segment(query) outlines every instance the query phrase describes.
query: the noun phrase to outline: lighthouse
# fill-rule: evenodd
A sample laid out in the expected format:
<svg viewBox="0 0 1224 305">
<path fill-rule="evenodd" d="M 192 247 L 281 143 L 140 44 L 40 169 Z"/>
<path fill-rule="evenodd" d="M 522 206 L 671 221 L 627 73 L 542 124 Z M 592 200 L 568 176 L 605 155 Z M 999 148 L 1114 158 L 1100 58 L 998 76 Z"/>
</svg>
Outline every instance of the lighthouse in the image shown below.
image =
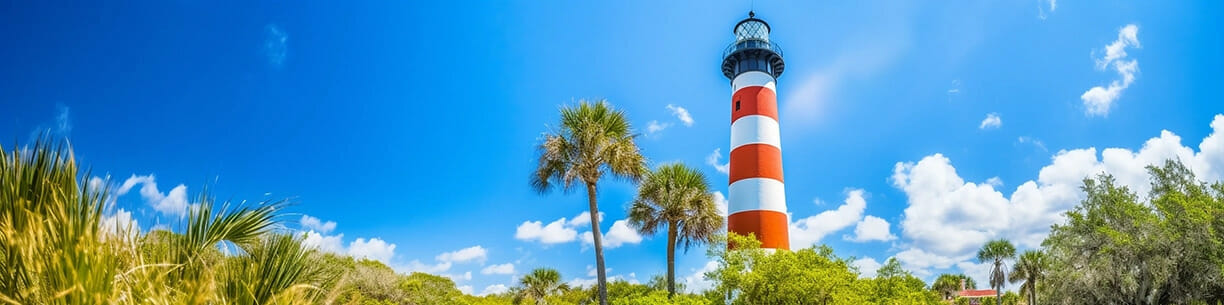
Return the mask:
<svg viewBox="0 0 1224 305">
<path fill-rule="evenodd" d="M 788 218 L 783 181 L 782 160 L 776 91 L 776 78 L 782 74 L 785 66 L 780 48 L 769 39 L 770 27 L 764 20 L 756 18 L 754 12 L 749 12 L 749 17 L 736 24 L 733 31 L 736 40 L 725 49 L 722 71 L 731 82 L 732 96 L 730 104 L 731 122 L 731 141 L 728 199 L 728 231 L 741 235 L 754 235 L 765 249 L 789 249 Z"/>
</svg>

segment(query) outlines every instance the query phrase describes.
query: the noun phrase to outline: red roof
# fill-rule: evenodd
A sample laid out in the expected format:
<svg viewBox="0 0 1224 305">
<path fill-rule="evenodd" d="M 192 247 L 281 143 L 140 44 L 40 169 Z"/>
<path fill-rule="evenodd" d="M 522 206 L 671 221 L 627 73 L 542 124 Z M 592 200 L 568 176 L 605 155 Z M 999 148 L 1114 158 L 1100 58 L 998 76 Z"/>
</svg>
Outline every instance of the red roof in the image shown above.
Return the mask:
<svg viewBox="0 0 1224 305">
<path fill-rule="evenodd" d="M 960 291 L 958 295 L 962 297 L 976 298 L 981 297 L 992 297 L 996 296 L 996 290 L 990 289 L 982 289 L 980 290 L 966 290 Z"/>
</svg>

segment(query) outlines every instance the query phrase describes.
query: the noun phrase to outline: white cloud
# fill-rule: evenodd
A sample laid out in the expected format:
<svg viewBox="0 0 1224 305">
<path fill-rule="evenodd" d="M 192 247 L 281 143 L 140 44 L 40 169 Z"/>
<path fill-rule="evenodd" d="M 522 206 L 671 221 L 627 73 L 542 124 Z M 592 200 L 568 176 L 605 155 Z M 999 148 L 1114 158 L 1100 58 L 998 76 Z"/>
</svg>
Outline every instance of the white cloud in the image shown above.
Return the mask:
<svg viewBox="0 0 1224 305">
<path fill-rule="evenodd" d="M 355 258 L 363 258 L 381 261 L 385 263 L 389 263 L 394 254 L 395 244 L 390 244 L 379 238 L 371 238 L 367 240 L 363 238 L 358 238 L 349 244 L 349 254 Z"/>
<path fill-rule="evenodd" d="M 100 221 L 100 226 L 103 233 L 118 237 L 136 238 L 141 231 L 137 220 L 133 219 L 131 213 L 123 209 L 119 209 L 110 215 L 104 215 Z"/>
<path fill-rule="evenodd" d="M 647 127 L 647 135 L 655 135 L 669 127 L 670 127 L 671 123 L 661 123 L 657 121 L 653 120 L 648 122 Z"/>
<path fill-rule="evenodd" d="M 503 293 L 509 291 L 509 287 L 503 284 L 496 284 L 488 286 L 479 293 L 478 296 L 484 296 L 492 294 L 498 294 Z"/>
<path fill-rule="evenodd" d="M 1138 26 L 1129 24 L 1119 30 L 1118 39 L 1105 47 L 1105 54 L 1103 58 L 1096 60 L 1096 67 L 1102 70 L 1112 66 L 1122 79 L 1112 81 L 1107 87 L 1097 86 L 1091 88 L 1081 95 L 1086 115 L 1091 116 L 1106 116 L 1114 102 L 1119 98 L 1123 91 L 1133 83 L 1138 67 L 1137 59 L 1127 60 L 1128 55 L 1125 50 L 1128 47 L 1141 47 L 1137 37 Z"/>
<path fill-rule="evenodd" d="M 304 246 L 315 248 L 321 251 L 340 254 L 347 254 L 347 251 L 342 243 L 343 238 L 343 234 L 340 234 L 332 236 L 325 235 L 312 230 L 305 233 L 306 237 L 302 242 Z"/>
<path fill-rule="evenodd" d="M 848 191 L 845 203 L 834 210 L 828 210 L 813 216 L 797 220 L 790 225 L 790 231 L 791 247 L 796 249 L 803 248 L 816 244 L 825 236 L 855 224 L 861 218 L 866 206 L 863 190 L 855 189 Z"/>
<path fill-rule="evenodd" d="M 482 262 L 487 259 L 487 250 L 479 245 L 451 252 L 442 253 L 435 257 L 436 260 L 444 262 L 462 263 L 466 262 L 477 261 Z"/>
<path fill-rule="evenodd" d="M 997 113 L 989 113 L 984 120 L 982 120 L 979 126 L 979 129 L 997 128 L 1001 126 L 1002 122 L 1001 119 Z"/>
<path fill-rule="evenodd" d="M 413 260 L 405 265 L 393 265 L 393 267 L 397 272 L 409 274 L 417 272 L 436 274 L 449 270 L 452 265 L 450 262 L 441 262 L 431 265 L 422 263 L 418 260 Z"/>
<path fill-rule="evenodd" d="M 468 295 L 472 295 L 474 290 L 473 291 L 474 288 L 470 285 L 460 285 L 462 286 L 457 286 L 456 288 L 463 293 Z"/>
<path fill-rule="evenodd" d="M 336 228 L 337 224 L 333 221 L 329 221 L 323 222 L 318 218 L 307 215 L 303 215 L 299 221 L 303 229 L 317 231 L 322 234 L 326 234 L 330 232 Z"/>
<path fill-rule="evenodd" d="M 264 29 L 265 35 L 264 48 L 265 54 L 272 65 L 276 67 L 279 67 L 283 65 L 287 56 L 287 42 L 288 34 L 275 24 L 267 24 Z"/>
<path fill-rule="evenodd" d="M 712 193 L 714 200 L 715 205 L 719 215 L 725 217 L 728 215 L 728 205 L 729 203 L 726 197 L 720 191 L 716 191 Z"/>
<path fill-rule="evenodd" d="M 65 105 L 61 104 L 56 105 L 58 113 L 56 117 L 56 121 L 55 126 L 54 133 L 61 136 L 67 136 L 71 131 L 73 126 L 72 125 L 70 117 L 70 108 Z"/>
<path fill-rule="evenodd" d="M 990 239 L 1005 238 L 1012 240 L 1021 249 L 1038 247 L 1049 232 L 1050 225 L 1064 222 L 1063 213 L 1078 204 L 1084 196 L 1079 188 L 1083 179 L 1101 173 L 1111 173 L 1119 183 L 1143 197 L 1150 191 L 1149 178 L 1144 166 L 1161 164 L 1168 159 L 1179 159 L 1200 178 L 1209 181 L 1219 181 L 1224 174 L 1224 115 L 1216 115 L 1211 124 L 1213 132 L 1201 141 L 1197 154 L 1192 147 L 1182 146 L 1180 137 L 1170 131 L 1161 131 L 1159 136 L 1148 140 L 1137 151 L 1121 148 L 1061 150 L 1051 158 L 1051 163 L 1040 169 L 1036 180 L 1019 184 L 1008 196 L 991 184 L 967 182 L 960 177 L 950 160 L 940 154 L 928 156 L 917 162 L 899 163 L 894 168 L 893 183 L 906 194 L 908 203 L 901 223 L 902 237 L 908 240 L 905 249 L 895 256 L 909 269 L 929 272 L 928 268 L 947 268 L 970 260 L 980 246 Z"/>
<path fill-rule="evenodd" d="M 669 110 L 687 127 L 691 127 L 693 125 L 694 121 L 689 113 L 685 108 L 669 104 L 665 107 Z"/>
<path fill-rule="evenodd" d="M 489 275 L 492 274 L 513 274 L 515 271 L 514 264 L 510 263 L 503 264 L 499 264 L 491 265 L 486 267 L 481 270 L 481 274 Z"/>
<path fill-rule="evenodd" d="M 729 163 L 719 163 L 722 157 L 721 153 L 720 148 L 716 148 L 711 154 L 706 157 L 706 163 L 711 166 L 715 168 L 719 172 L 725 174 L 729 174 Z"/>
<path fill-rule="evenodd" d="M 889 241 L 897 238 L 896 236 L 890 233 L 890 224 L 884 219 L 877 217 L 868 215 L 858 222 L 855 228 L 853 237 L 847 236 L 845 239 L 856 242 L 881 241 Z"/>
<path fill-rule="evenodd" d="M 619 247 L 626 244 L 637 244 L 641 242 L 643 238 L 638 232 L 629 226 L 626 220 L 616 220 L 611 227 L 603 237 L 602 244 L 605 249 L 610 249 Z M 584 244 L 593 244 L 593 236 L 592 232 L 588 231 L 582 233 L 583 237 Z"/>
<path fill-rule="evenodd" d="M 586 275 L 589 277 L 593 277 L 597 276 L 597 269 L 592 265 L 587 265 L 586 268 Z M 612 268 L 605 267 L 605 274 L 611 274 L 612 270 Z"/>
<path fill-rule="evenodd" d="M 552 244 L 569 242 L 575 240 L 577 236 L 577 231 L 572 228 L 567 227 L 567 222 L 565 218 L 561 218 L 546 225 L 539 221 L 526 221 L 517 227 L 515 237 L 517 239 L 527 241 L 536 241 L 546 244 Z"/>
<path fill-rule="evenodd" d="M 860 273 L 860 277 L 865 278 L 874 278 L 876 275 L 876 273 L 881 266 L 881 263 L 869 257 L 865 257 L 858 259 L 854 260 L 851 264 L 859 269 Z"/>
<path fill-rule="evenodd" d="M 713 288 L 714 282 L 705 278 L 705 273 L 714 271 L 719 267 L 719 263 L 716 261 L 708 261 L 702 268 L 694 270 L 691 274 L 685 277 L 681 280 L 684 284 L 685 289 L 690 293 L 698 293 Z"/>
<path fill-rule="evenodd" d="M 141 185 L 140 192 L 143 199 L 157 211 L 163 214 L 171 216 L 182 217 L 186 215 L 189 207 L 185 185 L 180 184 L 170 190 L 168 194 L 159 191 L 157 184 L 153 175 L 142 176 L 132 175 L 119 188 L 115 193 L 117 197 L 127 193 L 138 184 Z"/>
<path fill-rule="evenodd" d="M 588 226 L 591 222 L 590 221 L 590 215 L 589 211 L 583 211 L 568 222 L 568 225 L 572 227 Z M 605 214 L 603 212 L 599 212 L 598 220 L 602 223 L 604 219 Z"/>
</svg>

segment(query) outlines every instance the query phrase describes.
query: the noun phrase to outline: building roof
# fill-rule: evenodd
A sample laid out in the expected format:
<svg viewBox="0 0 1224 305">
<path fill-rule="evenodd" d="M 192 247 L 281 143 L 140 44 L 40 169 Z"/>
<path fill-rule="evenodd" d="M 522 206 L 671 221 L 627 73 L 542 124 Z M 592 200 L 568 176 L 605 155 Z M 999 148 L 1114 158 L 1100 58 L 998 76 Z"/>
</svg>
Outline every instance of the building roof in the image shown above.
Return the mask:
<svg viewBox="0 0 1224 305">
<path fill-rule="evenodd" d="M 990 289 L 981 289 L 977 290 L 962 290 L 957 294 L 962 297 L 973 298 L 988 297 L 992 297 L 996 296 L 996 290 Z"/>
</svg>

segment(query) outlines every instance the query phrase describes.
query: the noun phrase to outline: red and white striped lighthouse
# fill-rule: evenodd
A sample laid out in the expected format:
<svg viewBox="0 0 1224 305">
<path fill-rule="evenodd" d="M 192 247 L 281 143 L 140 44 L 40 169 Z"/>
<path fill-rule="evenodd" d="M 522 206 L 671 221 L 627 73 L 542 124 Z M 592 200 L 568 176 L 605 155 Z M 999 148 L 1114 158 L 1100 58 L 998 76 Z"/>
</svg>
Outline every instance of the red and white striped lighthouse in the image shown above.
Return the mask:
<svg viewBox="0 0 1224 305">
<path fill-rule="evenodd" d="M 722 71 L 731 81 L 732 92 L 731 107 L 731 143 L 728 200 L 728 231 L 743 235 L 753 234 L 762 244 L 762 248 L 773 249 L 789 249 L 788 218 L 784 189 L 776 91 L 776 79 L 785 69 L 781 49 L 769 40 L 770 27 L 765 21 L 756 18 L 751 11 L 748 18 L 741 21 L 733 28 L 737 40 L 725 50 Z"/>
</svg>

